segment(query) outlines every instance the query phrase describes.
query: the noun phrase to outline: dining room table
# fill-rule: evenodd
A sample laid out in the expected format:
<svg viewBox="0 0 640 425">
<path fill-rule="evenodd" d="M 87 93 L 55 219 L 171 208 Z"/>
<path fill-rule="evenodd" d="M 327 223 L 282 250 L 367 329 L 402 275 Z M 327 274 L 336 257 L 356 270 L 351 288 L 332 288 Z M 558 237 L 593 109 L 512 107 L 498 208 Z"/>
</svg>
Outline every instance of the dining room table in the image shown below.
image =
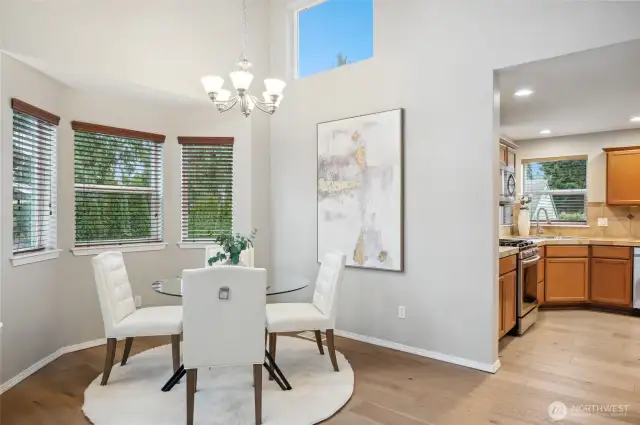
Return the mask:
<svg viewBox="0 0 640 425">
<path fill-rule="evenodd" d="M 181 298 L 183 295 L 183 284 L 181 276 L 158 280 L 152 283 L 153 290 L 161 294 Z M 263 365 L 271 377 L 280 387 L 284 391 L 292 390 L 292 388 L 286 377 L 266 348 L 265 349 L 265 360 Z M 269 296 L 281 295 L 298 291 L 305 288 L 310 284 L 306 281 L 298 281 L 286 286 L 268 285 L 266 289 L 266 295 Z M 186 374 L 186 370 L 182 364 L 162 387 L 162 392 L 169 392 Z"/>
</svg>

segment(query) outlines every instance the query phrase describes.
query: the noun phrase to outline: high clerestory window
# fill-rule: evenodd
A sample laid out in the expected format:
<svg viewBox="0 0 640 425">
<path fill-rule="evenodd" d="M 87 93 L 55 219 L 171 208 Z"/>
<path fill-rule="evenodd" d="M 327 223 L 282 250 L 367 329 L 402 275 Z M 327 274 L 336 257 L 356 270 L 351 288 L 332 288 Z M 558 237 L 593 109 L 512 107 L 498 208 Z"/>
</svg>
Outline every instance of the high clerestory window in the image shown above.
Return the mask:
<svg viewBox="0 0 640 425">
<path fill-rule="evenodd" d="M 323 0 L 297 11 L 295 15 L 296 77 L 304 77 L 373 57 L 374 34 L 373 0 Z"/>
</svg>

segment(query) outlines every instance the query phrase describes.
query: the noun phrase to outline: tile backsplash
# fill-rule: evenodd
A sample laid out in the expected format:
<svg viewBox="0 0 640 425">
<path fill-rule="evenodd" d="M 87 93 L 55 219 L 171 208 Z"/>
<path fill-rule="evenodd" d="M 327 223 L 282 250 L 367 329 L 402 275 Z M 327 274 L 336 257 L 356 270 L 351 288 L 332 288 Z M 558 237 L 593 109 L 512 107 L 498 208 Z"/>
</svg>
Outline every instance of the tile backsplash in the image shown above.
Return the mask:
<svg viewBox="0 0 640 425">
<path fill-rule="evenodd" d="M 589 202 L 587 209 L 587 226 L 542 226 L 545 235 L 557 235 L 581 237 L 600 237 L 623 238 L 640 239 L 640 207 L 618 206 L 610 206 L 603 202 Z M 514 234 L 518 234 L 517 225 L 517 218 L 520 211 L 518 205 L 514 209 Z M 604 227 L 598 227 L 598 218 L 604 218 L 608 219 L 608 226 Z M 535 234 L 535 225 L 532 224 L 530 233 Z"/>
</svg>

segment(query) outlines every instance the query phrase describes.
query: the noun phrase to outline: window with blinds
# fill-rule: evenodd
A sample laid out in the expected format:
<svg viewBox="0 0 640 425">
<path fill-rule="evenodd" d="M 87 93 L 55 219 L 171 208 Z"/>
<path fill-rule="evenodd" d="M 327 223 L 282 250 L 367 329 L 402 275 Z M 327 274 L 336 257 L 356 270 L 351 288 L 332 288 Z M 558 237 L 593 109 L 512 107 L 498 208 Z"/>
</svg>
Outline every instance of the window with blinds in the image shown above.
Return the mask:
<svg viewBox="0 0 640 425">
<path fill-rule="evenodd" d="M 34 252 L 56 247 L 56 134 L 60 118 L 50 113 L 30 105 L 17 99 L 12 99 L 13 117 L 13 254 Z"/>
<path fill-rule="evenodd" d="M 181 147 L 182 181 L 181 185 L 182 197 L 182 242 L 197 242 L 210 241 L 222 234 L 231 234 L 233 226 L 233 150 L 234 138 L 213 138 L 179 137 L 178 140 Z"/>
<path fill-rule="evenodd" d="M 162 206 L 163 144 L 166 136 L 73 121 L 72 125 L 75 142 L 75 247 L 103 245 L 162 242 L 163 236 Z"/>
<path fill-rule="evenodd" d="M 532 196 L 532 200 L 529 209 L 531 219 L 534 223 L 540 211 L 540 221 L 546 220 L 545 210 L 550 222 L 558 224 L 586 224 L 587 220 L 586 214 L 587 192 L 587 157 L 583 156 L 552 159 L 536 160 L 523 160 L 523 194 Z"/>
</svg>

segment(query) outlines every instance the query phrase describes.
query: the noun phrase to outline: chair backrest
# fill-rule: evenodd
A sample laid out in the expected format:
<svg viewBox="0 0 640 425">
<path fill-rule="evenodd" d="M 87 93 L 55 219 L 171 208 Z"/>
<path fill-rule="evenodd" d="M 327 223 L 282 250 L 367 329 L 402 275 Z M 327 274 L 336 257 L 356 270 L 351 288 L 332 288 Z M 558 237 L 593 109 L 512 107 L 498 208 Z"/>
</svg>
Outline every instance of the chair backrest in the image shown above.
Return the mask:
<svg viewBox="0 0 640 425">
<path fill-rule="evenodd" d="M 218 245 L 210 245 L 205 247 L 205 267 L 210 267 L 208 261 L 210 258 L 214 257 L 218 253 L 223 251 L 221 247 Z M 213 264 L 216 265 L 216 263 Z"/>
<path fill-rule="evenodd" d="M 262 364 L 264 360 L 264 343 L 267 273 L 265 269 L 231 266 L 220 266 L 183 271 L 183 361 L 186 369 L 201 367 Z M 229 299 L 221 299 L 226 290 Z"/>
<path fill-rule="evenodd" d="M 249 267 L 255 267 L 254 251 L 254 247 L 248 247 L 247 249 L 243 250 L 240 254 L 240 261 L 244 266 Z"/>
<path fill-rule="evenodd" d="M 110 337 L 116 324 L 117 324 L 136 310 L 135 304 L 122 253 L 115 251 L 108 251 L 100 254 L 92 258 L 92 262 L 97 290 L 102 313 L 106 336 Z"/>
<path fill-rule="evenodd" d="M 346 256 L 339 252 L 329 252 L 323 257 L 317 278 L 313 300 L 313 305 L 321 312 L 330 319 L 331 325 L 335 327 L 335 322 L 337 314 L 337 310 L 338 296 L 346 260 Z"/>
</svg>

